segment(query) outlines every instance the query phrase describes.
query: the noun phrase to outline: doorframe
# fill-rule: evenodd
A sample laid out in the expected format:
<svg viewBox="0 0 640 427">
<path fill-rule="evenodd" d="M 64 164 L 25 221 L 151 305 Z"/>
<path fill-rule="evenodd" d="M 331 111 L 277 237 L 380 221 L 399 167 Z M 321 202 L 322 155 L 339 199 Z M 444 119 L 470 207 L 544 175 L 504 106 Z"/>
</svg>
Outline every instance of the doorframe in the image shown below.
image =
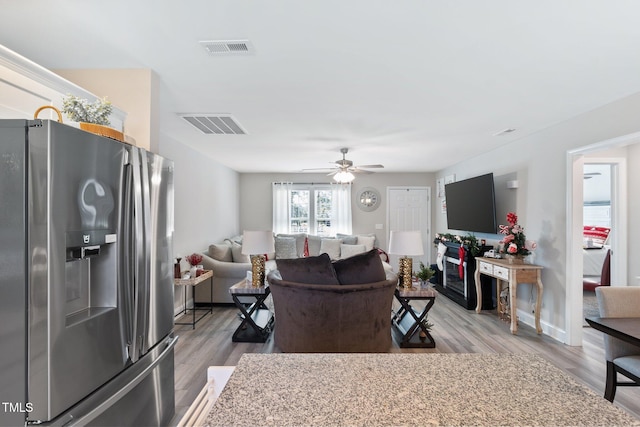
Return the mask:
<svg viewBox="0 0 640 427">
<path fill-rule="evenodd" d="M 583 233 L 583 178 L 585 159 L 584 155 L 614 148 L 640 143 L 640 132 L 630 134 L 602 141 L 597 143 L 567 151 L 567 173 L 566 180 L 567 186 L 566 269 L 565 328 L 566 332 L 565 343 L 574 346 L 582 346 L 583 312 L 583 290 L 582 283 L 583 261 L 582 255 Z M 626 254 L 627 242 L 627 158 L 613 157 L 593 157 L 586 163 L 605 163 L 612 164 L 612 233 L 612 253 L 621 254 Z M 628 274 L 626 256 L 612 257 L 612 286 L 622 285 L 622 278 Z"/>
</svg>

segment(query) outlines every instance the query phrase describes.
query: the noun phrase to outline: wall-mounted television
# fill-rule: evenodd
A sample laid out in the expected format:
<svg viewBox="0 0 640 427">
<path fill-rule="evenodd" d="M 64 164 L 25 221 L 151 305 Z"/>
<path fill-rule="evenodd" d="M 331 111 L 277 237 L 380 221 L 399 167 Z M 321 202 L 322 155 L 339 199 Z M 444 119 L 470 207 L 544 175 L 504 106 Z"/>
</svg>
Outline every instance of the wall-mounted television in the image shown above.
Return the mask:
<svg viewBox="0 0 640 427">
<path fill-rule="evenodd" d="M 493 173 L 487 174 L 451 183 L 445 185 L 447 224 L 449 229 L 473 232 L 489 233 L 496 234 L 497 230 L 494 182 Z"/>
</svg>

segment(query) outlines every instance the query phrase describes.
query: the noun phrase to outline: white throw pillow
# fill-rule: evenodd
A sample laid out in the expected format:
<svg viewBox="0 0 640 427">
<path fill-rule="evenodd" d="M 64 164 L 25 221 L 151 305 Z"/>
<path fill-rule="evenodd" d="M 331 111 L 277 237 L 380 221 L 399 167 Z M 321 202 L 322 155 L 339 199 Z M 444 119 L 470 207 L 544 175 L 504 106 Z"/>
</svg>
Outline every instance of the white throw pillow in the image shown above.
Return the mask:
<svg viewBox="0 0 640 427">
<path fill-rule="evenodd" d="M 236 263 L 246 263 L 250 262 L 250 256 L 248 255 L 242 254 L 242 245 L 234 241 L 231 241 L 231 247 L 233 262 Z"/>
<path fill-rule="evenodd" d="M 324 253 L 328 254 L 331 260 L 336 260 L 340 258 L 342 241 L 341 239 L 321 239 L 320 254 Z"/>
<path fill-rule="evenodd" d="M 323 239 L 319 236 L 311 235 L 307 236 L 308 242 L 309 256 L 316 256 L 320 255 L 321 241 Z"/>
<path fill-rule="evenodd" d="M 294 259 L 298 258 L 296 239 L 295 237 L 281 237 L 279 236 L 275 238 L 275 259 Z"/>
<path fill-rule="evenodd" d="M 373 249 L 374 248 L 375 240 L 375 236 L 368 236 L 358 235 L 357 238 L 357 244 L 360 245 L 364 245 L 365 247 L 365 251 L 367 252 Z"/>
<path fill-rule="evenodd" d="M 342 244 L 340 248 L 341 253 L 340 255 L 341 259 L 349 258 L 349 257 L 362 253 L 367 252 L 365 248 L 365 245 L 360 245 Z"/>
</svg>

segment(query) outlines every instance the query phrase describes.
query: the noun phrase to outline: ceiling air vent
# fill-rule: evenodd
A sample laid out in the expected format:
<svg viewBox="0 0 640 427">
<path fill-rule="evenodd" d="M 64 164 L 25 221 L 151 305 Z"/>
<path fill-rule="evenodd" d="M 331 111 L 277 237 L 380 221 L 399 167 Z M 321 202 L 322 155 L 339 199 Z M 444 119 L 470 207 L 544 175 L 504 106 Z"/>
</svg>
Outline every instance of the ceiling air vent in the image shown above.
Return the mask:
<svg viewBox="0 0 640 427">
<path fill-rule="evenodd" d="M 254 52 L 252 44 L 247 40 L 215 40 L 211 41 L 200 41 L 200 43 L 210 55 L 239 54 L 250 54 Z"/>
<path fill-rule="evenodd" d="M 246 132 L 235 120 L 231 115 L 225 114 L 180 114 L 182 118 L 200 131 L 205 134 L 216 134 L 239 135 L 246 134 Z"/>
</svg>

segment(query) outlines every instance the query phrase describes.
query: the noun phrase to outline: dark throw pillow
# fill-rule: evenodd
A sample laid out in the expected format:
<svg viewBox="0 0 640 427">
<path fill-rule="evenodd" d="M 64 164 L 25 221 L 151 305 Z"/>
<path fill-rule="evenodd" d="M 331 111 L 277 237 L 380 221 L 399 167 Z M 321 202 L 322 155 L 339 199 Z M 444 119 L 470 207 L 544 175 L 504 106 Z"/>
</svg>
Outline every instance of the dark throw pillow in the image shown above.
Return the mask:
<svg viewBox="0 0 640 427">
<path fill-rule="evenodd" d="M 283 280 L 288 281 L 307 284 L 328 284 L 335 285 L 339 284 L 337 276 L 328 254 L 325 253 L 318 256 L 314 256 L 310 257 L 293 259 L 276 259 L 277 267 Z"/>
<path fill-rule="evenodd" d="M 355 255 L 351 257 L 336 261 L 333 264 L 338 280 L 340 284 L 362 284 L 379 282 L 386 280 L 386 275 L 382 261 L 376 249 L 373 249 L 367 252 Z"/>
</svg>

